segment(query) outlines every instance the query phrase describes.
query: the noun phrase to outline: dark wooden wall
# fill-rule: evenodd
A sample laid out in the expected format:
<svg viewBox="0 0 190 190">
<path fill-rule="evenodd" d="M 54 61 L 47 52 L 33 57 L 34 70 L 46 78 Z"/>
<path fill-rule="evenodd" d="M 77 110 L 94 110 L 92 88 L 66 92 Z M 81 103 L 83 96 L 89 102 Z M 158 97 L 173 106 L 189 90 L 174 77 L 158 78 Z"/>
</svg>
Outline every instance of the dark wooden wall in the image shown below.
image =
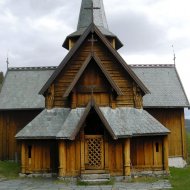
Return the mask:
<svg viewBox="0 0 190 190">
<path fill-rule="evenodd" d="M 149 113 L 159 121 L 166 127 L 171 131 L 171 132 L 168 137 L 169 137 L 169 156 L 172 157 L 176 157 L 181 156 L 185 158 L 187 157 L 186 146 L 186 134 L 184 122 L 184 109 L 160 109 L 157 108 L 153 109 L 146 109 Z"/>
<path fill-rule="evenodd" d="M 27 124 L 41 112 L 41 110 L 25 111 L 20 111 L 16 110 L 18 111 L 0 111 L 0 160 L 20 160 L 20 146 L 18 142 L 16 140 L 15 135 Z"/>
</svg>

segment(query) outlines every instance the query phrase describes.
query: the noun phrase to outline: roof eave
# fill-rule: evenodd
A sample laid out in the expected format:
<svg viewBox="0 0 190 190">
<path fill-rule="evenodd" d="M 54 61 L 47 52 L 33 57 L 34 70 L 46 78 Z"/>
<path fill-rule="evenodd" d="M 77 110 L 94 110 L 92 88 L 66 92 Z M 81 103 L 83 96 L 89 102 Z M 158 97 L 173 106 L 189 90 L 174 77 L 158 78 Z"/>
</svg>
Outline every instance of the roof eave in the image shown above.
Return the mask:
<svg viewBox="0 0 190 190">
<path fill-rule="evenodd" d="M 186 108 L 190 108 L 190 105 L 184 105 L 180 106 L 144 106 L 142 107 L 146 109 L 147 108 L 157 108 L 157 109 L 161 108 L 165 109 L 169 108 L 170 109 L 175 108 L 179 108 L 183 109 Z"/>
<path fill-rule="evenodd" d="M 16 140 L 54 140 L 57 138 L 55 136 L 51 136 L 53 137 L 49 136 L 45 137 L 46 136 L 36 136 L 38 137 L 34 136 L 36 137 L 27 136 L 19 137 L 15 136 Z"/>
</svg>

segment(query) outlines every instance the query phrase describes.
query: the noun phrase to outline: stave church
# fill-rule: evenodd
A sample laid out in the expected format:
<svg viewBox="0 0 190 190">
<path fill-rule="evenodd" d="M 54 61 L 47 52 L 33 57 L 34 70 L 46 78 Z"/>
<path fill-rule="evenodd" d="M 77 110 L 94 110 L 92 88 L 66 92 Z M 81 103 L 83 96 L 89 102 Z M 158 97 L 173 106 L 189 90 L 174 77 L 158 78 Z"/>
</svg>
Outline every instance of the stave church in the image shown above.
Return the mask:
<svg viewBox="0 0 190 190">
<path fill-rule="evenodd" d="M 148 172 L 169 174 L 169 166 L 183 167 L 187 158 L 186 145 L 186 135 L 184 123 L 184 108 L 190 107 L 189 103 L 175 65 L 128 65 L 118 52 L 123 45 L 119 38 L 109 30 L 102 0 L 82 0 L 78 22 L 77 30 L 66 38 L 62 46 L 69 51 L 57 67 L 18 67 L 8 68 L 0 94 L 0 159 L 21 162 L 21 174 L 55 174 L 60 177 L 79 177 L 92 174 L 107 174 L 104 176 L 130 176 Z"/>
</svg>

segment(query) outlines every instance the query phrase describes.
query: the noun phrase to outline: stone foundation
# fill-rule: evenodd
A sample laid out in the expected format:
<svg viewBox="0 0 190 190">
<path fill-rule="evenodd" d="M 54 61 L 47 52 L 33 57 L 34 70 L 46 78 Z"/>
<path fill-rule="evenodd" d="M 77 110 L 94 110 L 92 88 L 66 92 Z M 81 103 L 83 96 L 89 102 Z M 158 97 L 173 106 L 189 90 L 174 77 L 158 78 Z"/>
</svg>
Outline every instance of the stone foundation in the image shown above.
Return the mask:
<svg viewBox="0 0 190 190">
<path fill-rule="evenodd" d="M 172 157 L 174 158 L 169 158 L 169 167 L 184 168 L 187 164 L 187 162 L 181 157 Z"/>
</svg>

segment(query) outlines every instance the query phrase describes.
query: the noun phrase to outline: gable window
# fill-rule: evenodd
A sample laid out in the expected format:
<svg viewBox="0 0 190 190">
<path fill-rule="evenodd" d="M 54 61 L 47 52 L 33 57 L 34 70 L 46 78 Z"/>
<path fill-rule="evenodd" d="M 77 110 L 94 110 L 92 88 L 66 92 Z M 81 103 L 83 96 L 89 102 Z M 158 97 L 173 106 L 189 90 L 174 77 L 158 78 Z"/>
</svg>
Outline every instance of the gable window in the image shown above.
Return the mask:
<svg viewBox="0 0 190 190">
<path fill-rule="evenodd" d="M 156 151 L 158 154 L 159 150 L 159 143 L 157 141 L 155 145 L 156 147 Z"/>
</svg>

